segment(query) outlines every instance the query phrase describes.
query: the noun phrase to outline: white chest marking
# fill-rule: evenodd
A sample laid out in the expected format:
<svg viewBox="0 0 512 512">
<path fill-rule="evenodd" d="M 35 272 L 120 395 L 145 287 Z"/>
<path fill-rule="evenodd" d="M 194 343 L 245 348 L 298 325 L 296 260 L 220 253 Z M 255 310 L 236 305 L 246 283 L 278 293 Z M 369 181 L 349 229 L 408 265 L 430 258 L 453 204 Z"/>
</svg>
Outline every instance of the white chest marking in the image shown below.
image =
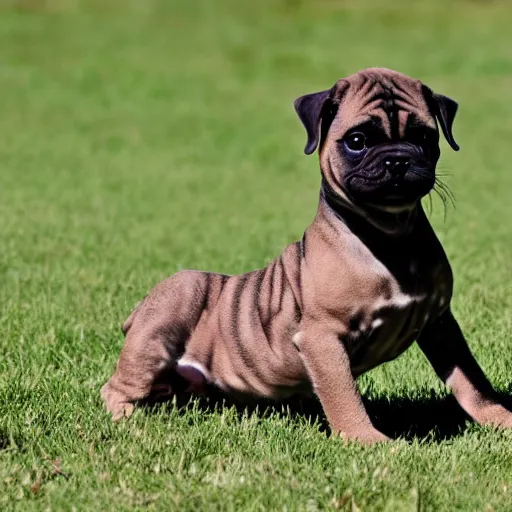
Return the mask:
<svg viewBox="0 0 512 512">
<path fill-rule="evenodd" d="M 375 302 L 374 306 L 374 310 L 378 311 L 384 308 L 391 308 L 404 309 L 410 306 L 414 303 L 417 303 L 422 301 L 426 298 L 427 294 L 412 295 L 406 294 L 400 291 L 398 291 L 392 294 L 391 299 L 385 299 L 381 297 Z"/>
<path fill-rule="evenodd" d="M 293 344 L 299 349 L 301 340 L 302 340 L 303 334 L 300 330 L 293 335 L 292 340 Z"/>
<path fill-rule="evenodd" d="M 376 329 L 382 325 L 383 325 L 384 322 L 382 318 L 376 318 L 372 321 L 371 326 L 371 328 L 374 329 Z"/>
</svg>

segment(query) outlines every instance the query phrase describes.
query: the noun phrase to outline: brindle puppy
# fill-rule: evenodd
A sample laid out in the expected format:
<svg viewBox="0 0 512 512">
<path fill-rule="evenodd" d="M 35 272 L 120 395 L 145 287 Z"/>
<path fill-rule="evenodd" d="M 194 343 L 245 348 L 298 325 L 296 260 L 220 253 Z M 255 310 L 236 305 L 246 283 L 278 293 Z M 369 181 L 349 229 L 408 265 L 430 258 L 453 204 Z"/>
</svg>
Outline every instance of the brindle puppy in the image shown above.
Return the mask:
<svg viewBox="0 0 512 512">
<path fill-rule="evenodd" d="M 436 165 L 440 155 L 437 122 L 452 149 L 459 150 L 451 132 L 457 105 L 453 100 L 433 92 L 419 81 L 387 69 L 367 69 L 337 82 L 331 89 L 298 98 L 294 105 L 309 135 L 305 151 L 309 155 L 319 146 L 322 185 L 317 215 L 300 242 L 294 243 L 264 269 L 236 276 L 184 270 L 157 285 L 126 321 L 123 329 L 127 337 L 114 375 L 102 389 L 102 396 L 115 419 L 131 413 L 134 403 L 156 393 L 172 395 L 173 374 L 188 380 L 193 391 L 200 391 L 207 382 L 228 393 L 240 393 L 276 399 L 296 393 L 314 391 L 319 398 L 333 431 L 366 443 L 388 439 L 374 427 L 365 410 L 355 380 L 358 375 L 401 354 L 416 340 L 441 379 L 450 386 L 463 409 L 479 423 L 512 426 L 512 413 L 500 404 L 494 391 L 471 354 L 450 308 L 453 286 L 452 271 L 443 250 L 424 213 L 420 201 L 434 186 Z"/>
</svg>

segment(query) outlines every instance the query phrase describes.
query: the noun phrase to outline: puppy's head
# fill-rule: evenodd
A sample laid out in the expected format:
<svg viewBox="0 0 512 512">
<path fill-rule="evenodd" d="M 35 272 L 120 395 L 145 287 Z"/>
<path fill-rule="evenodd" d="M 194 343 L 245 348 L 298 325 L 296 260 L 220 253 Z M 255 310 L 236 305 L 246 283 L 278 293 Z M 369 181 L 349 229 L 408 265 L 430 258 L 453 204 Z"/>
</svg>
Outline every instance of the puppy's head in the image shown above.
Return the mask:
<svg viewBox="0 0 512 512">
<path fill-rule="evenodd" d="M 419 81 L 391 70 L 378 68 L 370 68 L 338 81 L 331 89 L 303 96 L 295 100 L 295 108 L 306 129 L 308 138 L 304 153 L 311 155 L 319 145 L 320 163 L 323 176 L 331 190 L 337 195 L 360 207 L 370 207 L 392 212 L 410 209 L 433 188 L 435 181 L 435 168 L 440 155 L 438 122 L 447 141 L 454 150 L 460 149 L 452 136 L 452 125 L 457 109 L 457 103 L 449 98 L 435 93 Z"/>
</svg>

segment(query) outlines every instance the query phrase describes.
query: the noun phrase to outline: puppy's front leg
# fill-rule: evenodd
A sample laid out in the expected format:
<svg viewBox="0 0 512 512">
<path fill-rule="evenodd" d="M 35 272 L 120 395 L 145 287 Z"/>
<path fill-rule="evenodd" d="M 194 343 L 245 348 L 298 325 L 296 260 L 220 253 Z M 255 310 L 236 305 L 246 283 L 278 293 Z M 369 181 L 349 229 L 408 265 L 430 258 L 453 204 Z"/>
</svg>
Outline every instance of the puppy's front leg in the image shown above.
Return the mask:
<svg viewBox="0 0 512 512">
<path fill-rule="evenodd" d="M 376 429 L 372 424 L 364 406 L 354 378 L 351 371 L 349 357 L 336 332 L 323 332 L 312 327 L 296 335 L 295 342 L 305 365 L 308 375 L 312 382 L 315 391 L 320 400 L 332 431 L 347 439 L 355 439 L 364 443 L 372 443 L 389 440 L 389 438 Z"/>
<path fill-rule="evenodd" d="M 497 394 L 472 355 L 458 324 L 451 311 L 449 309 L 424 330 L 418 340 L 418 344 L 429 360 L 438 375 L 452 391 L 462 408 L 478 423 L 508 427 L 512 427 L 512 413 L 500 403 Z"/>
</svg>

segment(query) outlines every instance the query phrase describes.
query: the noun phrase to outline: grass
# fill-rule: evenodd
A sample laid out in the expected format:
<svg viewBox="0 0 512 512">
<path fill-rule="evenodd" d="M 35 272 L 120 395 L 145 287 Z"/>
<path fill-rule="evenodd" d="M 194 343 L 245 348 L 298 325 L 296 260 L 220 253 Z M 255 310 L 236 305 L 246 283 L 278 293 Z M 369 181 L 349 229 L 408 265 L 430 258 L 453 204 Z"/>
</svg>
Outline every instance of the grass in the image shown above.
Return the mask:
<svg viewBox="0 0 512 512">
<path fill-rule="evenodd" d="M 366 448 L 327 437 L 319 421 L 278 409 L 240 414 L 232 408 L 206 412 L 196 402 L 183 409 L 165 406 L 153 413 L 139 410 L 129 422 L 112 425 L 99 400 L 99 388 L 110 375 L 123 341 L 119 327 L 133 306 L 156 282 L 184 267 L 236 273 L 263 266 L 288 243 L 299 238 L 315 214 L 319 184 L 317 158 L 302 155 L 305 134 L 291 107 L 296 96 L 328 87 L 338 78 L 370 65 L 391 67 L 422 79 L 436 91 L 454 97 L 461 105 L 454 131 L 462 152 L 453 154 L 445 143 L 440 167 L 457 197 L 457 207 L 445 215 L 435 199 L 431 219 L 453 263 L 456 279 L 454 309 L 476 355 L 495 386 L 503 393 L 512 392 L 512 219 L 510 145 L 512 138 L 512 59 L 510 51 L 511 6 L 506 1 L 416 0 L 389 2 L 345 0 L 176 1 L 96 0 L 4 0 L 0 7 L 0 95 L 2 99 L 0 133 L 0 305 L 0 509 L 5 510 L 464 510 L 510 510 L 512 503 L 512 433 L 467 423 L 417 349 L 359 379 L 372 416 L 402 438 L 388 445 Z"/>
</svg>

